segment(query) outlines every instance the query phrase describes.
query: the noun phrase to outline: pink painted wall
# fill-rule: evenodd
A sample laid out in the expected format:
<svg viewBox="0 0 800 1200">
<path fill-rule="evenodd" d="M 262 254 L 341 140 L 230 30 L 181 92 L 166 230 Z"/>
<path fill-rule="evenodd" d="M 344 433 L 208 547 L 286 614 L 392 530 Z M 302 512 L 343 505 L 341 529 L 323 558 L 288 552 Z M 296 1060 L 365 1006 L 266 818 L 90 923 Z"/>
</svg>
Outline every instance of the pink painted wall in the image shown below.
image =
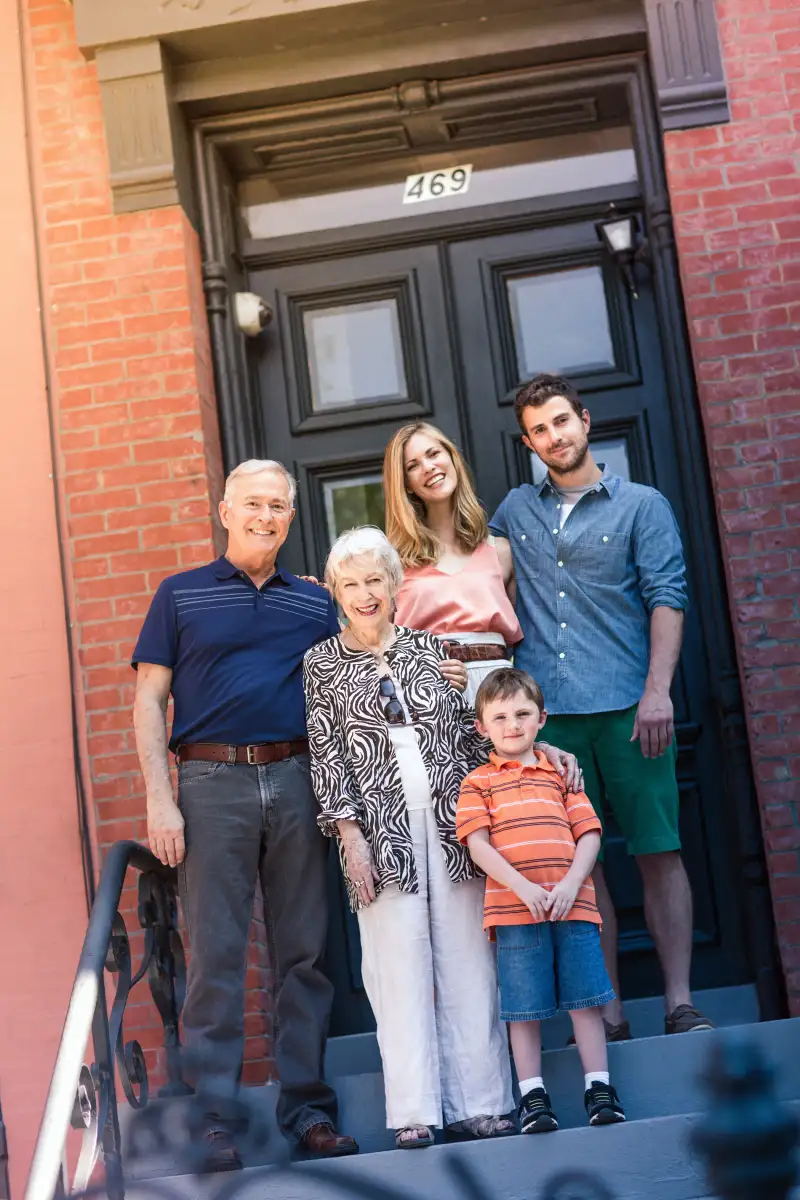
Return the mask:
<svg viewBox="0 0 800 1200">
<path fill-rule="evenodd" d="M 67 638 L 58 550 L 59 540 L 53 488 L 45 373 L 37 282 L 37 255 L 26 149 L 26 124 L 16 3 L 0 3 L 0 111 L 4 114 L 0 179 L 0 253 L 4 283 L 0 293 L 0 362 L 3 370 L 0 409 L 0 762 L 0 1095 L 8 1135 L 12 1194 L 21 1195 L 52 1069 L 86 921 L 74 776 Z"/>
</svg>

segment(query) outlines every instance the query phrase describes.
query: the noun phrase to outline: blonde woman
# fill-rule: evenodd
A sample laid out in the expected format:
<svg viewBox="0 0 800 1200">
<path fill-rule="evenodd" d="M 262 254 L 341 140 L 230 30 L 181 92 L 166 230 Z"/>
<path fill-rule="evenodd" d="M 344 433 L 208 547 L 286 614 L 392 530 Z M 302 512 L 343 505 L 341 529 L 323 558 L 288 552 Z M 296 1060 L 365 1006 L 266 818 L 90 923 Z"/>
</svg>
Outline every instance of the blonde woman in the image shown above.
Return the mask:
<svg viewBox="0 0 800 1200">
<path fill-rule="evenodd" d="M 509 649 L 523 638 L 514 609 L 515 588 L 513 565 L 508 545 L 497 548 L 488 534 L 486 516 L 476 496 L 466 465 L 455 444 L 434 426 L 419 421 L 402 427 L 390 441 L 383 461 L 387 535 L 398 552 L 404 568 L 404 582 L 398 594 L 396 618 L 399 624 L 432 632 L 449 643 L 451 657 L 466 663 L 468 674 L 467 700 L 472 703 L 480 682 L 495 668 L 508 664 Z"/>
<path fill-rule="evenodd" d="M 498 667 L 508 666 L 511 649 L 523 638 L 514 607 L 516 589 L 510 547 L 503 539 L 495 546 L 465 462 L 457 447 L 441 430 L 423 421 L 404 425 L 390 440 L 384 455 L 383 478 L 386 503 L 386 532 L 403 565 L 404 577 L 396 598 L 396 623 L 437 635 L 448 648 L 449 659 L 465 662 L 468 675 L 465 699 L 472 706 L 480 682 Z M 582 773 L 576 758 L 542 742 L 540 747 L 571 789 L 582 788 Z"/>
</svg>

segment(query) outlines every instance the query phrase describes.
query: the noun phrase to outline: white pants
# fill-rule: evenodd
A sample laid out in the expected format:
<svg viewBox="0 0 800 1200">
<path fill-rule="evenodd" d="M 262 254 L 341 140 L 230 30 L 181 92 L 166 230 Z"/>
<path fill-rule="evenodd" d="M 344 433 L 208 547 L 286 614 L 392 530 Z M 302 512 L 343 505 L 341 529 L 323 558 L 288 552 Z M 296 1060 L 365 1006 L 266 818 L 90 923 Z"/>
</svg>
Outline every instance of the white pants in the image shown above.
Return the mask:
<svg viewBox="0 0 800 1200">
<path fill-rule="evenodd" d="M 431 808 L 409 810 L 420 893 L 403 893 L 396 885 L 388 886 L 372 904 L 358 913 L 362 950 L 362 976 L 376 1020 L 385 1081 L 387 1127 L 396 1129 L 415 1124 L 438 1126 L 478 1115 L 502 1115 L 514 1108 L 505 1027 L 500 1021 L 494 950 L 482 928 L 484 879 L 451 883 Z"/>
</svg>

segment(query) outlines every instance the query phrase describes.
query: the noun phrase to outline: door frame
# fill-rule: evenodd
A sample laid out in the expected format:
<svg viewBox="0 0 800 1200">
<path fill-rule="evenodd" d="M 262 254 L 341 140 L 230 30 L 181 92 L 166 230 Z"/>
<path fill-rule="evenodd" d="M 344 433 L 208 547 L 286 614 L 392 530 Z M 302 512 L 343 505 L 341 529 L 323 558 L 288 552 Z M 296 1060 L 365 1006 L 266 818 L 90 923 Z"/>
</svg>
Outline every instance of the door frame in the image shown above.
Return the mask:
<svg viewBox="0 0 800 1200">
<path fill-rule="evenodd" d="M 268 454 L 260 424 L 255 379 L 230 311 L 230 293 L 247 289 L 248 270 L 286 262 L 442 238 L 444 229 L 465 238 L 490 224 L 495 232 L 581 216 L 604 215 L 610 198 L 621 208 L 641 208 L 650 251 L 650 266 L 664 365 L 666 389 L 673 420 L 681 490 L 702 500 L 694 509 L 696 554 L 710 569 L 697 575 L 705 583 L 705 600 L 699 611 L 724 760 L 720 765 L 720 786 L 730 799 L 731 848 L 746 896 L 741 906 L 742 930 L 764 1019 L 785 1015 L 785 989 L 776 944 L 773 913 L 739 677 L 730 620 L 708 459 L 696 389 L 653 84 L 646 55 L 638 52 L 472 78 L 470 96 L 484 84 L 488 95 L 496 95 L 499 79 L 534 102 L 560 102 L 604 90 L 625 87 L 639 184 L 472 211 L 409 218 L 379 226 L 309 235 L 304 238 L 242 244 L 237 235 L 235 182 L 230 177 L 220 147 L 242 127 L 251 128 L 262 112 L 198 120 L 193 138 L 202 223 L 203 277 L 207 298 L 225 470 L 248 456 Z M 341 103 L 343 127 L 352 128 L 354 96 L 342 101 L 312 101 L 303 108 L 325 114 L 327 127 L 336 121 L 337 103 Z M 268 110 L 270 128 L 280 121 L 280 109 Z"/>
</svg>

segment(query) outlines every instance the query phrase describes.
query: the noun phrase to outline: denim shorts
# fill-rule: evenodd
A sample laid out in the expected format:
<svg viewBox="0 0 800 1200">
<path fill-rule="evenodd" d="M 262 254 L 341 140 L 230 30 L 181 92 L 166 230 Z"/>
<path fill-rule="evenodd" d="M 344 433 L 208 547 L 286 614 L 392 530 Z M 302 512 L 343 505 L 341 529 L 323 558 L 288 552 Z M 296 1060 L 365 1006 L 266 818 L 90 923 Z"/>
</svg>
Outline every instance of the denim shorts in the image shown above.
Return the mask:
<svg viewBox="0 0 800 1200">
<path fill-rule="evenodd" d="M 587 921 L 568 920 L 555 922 L 495 927 L 501 1003 L 501 1019 L 508 1021 L 530 1021 L 551 1018 L 560 1010 L 573 1010 L 604 1005 L 615 997 L 603 960 L 598 925 Z"/>
</svg>

